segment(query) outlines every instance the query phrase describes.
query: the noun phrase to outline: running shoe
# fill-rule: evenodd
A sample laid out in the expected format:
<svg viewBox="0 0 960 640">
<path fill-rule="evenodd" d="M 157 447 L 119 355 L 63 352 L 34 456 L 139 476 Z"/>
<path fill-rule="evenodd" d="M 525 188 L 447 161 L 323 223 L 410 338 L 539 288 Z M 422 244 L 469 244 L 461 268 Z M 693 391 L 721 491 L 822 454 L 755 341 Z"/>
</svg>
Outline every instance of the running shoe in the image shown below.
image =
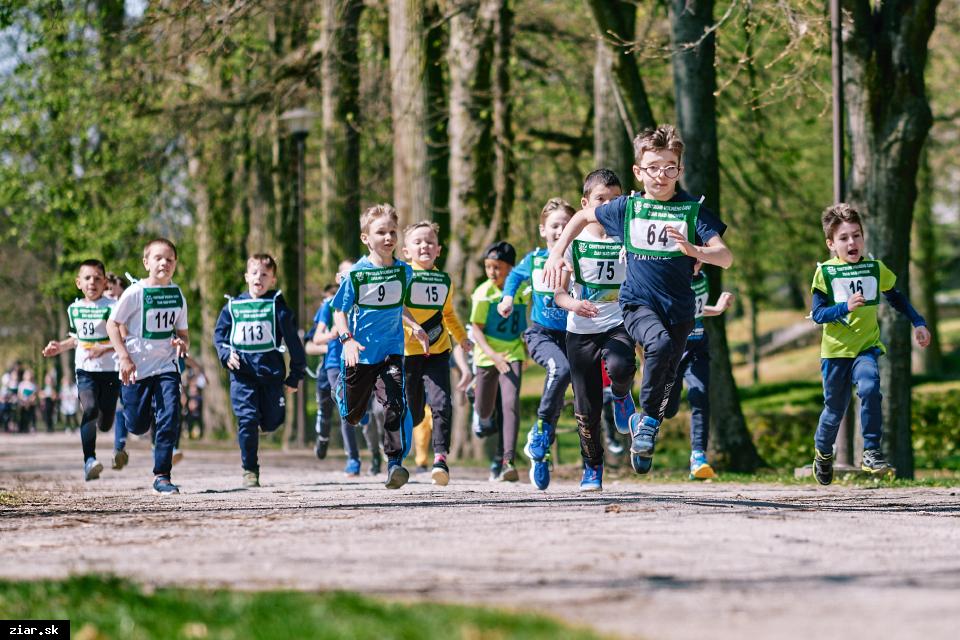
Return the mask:
<svg viewBox="0 0 960 640">
<path fill-rule="evenodd" d="M 517 482 L 519 479 L 519 473 L 512 462 L 507 462 L 503 464 L 502 469 L 497 479 L 502 482 Z"/>
<path fill-rule="evenodd" d="M 129 455 L 124 449 L 114 450 L 112 465 L 112 469 L 116 470 L 120 470 L 127 465 L 129 460 Z"/>
<path fill-rule="evenodd" d="M 245 470 L 242 477 L 243 483 L 243 488 L 253 488 L 260 487 L 259 478 L 258 472 L 247 470 Z"/>
<path fill-rule="evenodd" d="M 389 459 L 388 464 L 387 479 L 384 486 L 389 489 L 397 489 L 406 484 L 409 479 L 409 473 L 402 465 L 399 459 Z"/>
<path fill-rule="evenodd" d="M 163 495 L 168 495 L 179 494 L 179 490 L 177 486 L 173 484 L 169 478 L 165 476 L 156 476 L 153 485 L 154 492 Z"/>
<path fill-rule="evenodd" d="M 531 428 L 527 435 L 527 441 L 524 448 L 524 453 L 531 461 L 540 462 L 544 460 L 548 455 L 553 437 L 554 427 L 542 419 L 538 419 Z"/>
<path fill-rule="evenodd" d="M 886 460 L 881 450 L 877 449 L 867 449 L 863 451 L 861 469 L 866 472 L 876 475 L 889 475 L 893 473 L 894 469 Z"/>
<path fill-rule="evenodd" d="M 441 459 L 434 462 L 431 474 L 432 484 L 442 486 L 448 485 L 449 481 L 449 469 L 444 459 Z"/>
<path fill-rule="evenodd" d="M 329 444 L 329 438 L 325 438 L 321 436 L 317 436 L 314 451 L 317 458 L 321 460 L 325 459 L 326 457 Z"/>
<path fill-rule="evenodd" d="M 499 481 L 502 468 L 502 461 L 498 460 L 491 461 L 490 468 L 489 481 Z"/>
<path fill-rule="evenodd" d="M 103 470 L 103 465 L 94 458 L 88 458 L 84 465 L 84 471 L 85 481 L 90 481 L 98 478 Z"/>
<path fill-rule="evenodd" d="M 625 396 L 620 398 L 613 396 L 612 401 L 615 427 L 619 433 L 624 434 L 630 433 L 630 418 L 636 413 L 636 407 L 632 396 L 632 392 L 628 392 Z"/>
<path fill-rule="evenodd" d="M 184 457 L 184 453 L 180 450 L 176 448 L 174 448 L 172 456 L 172 465 L 176 465 L 182 461 Z"/>
<path fill-rule="evenodd" d="M 833 477 L 833 470 L 834 456 L 832 454 L 825 454 L 815 448 L 815 458 L 813 464 L 813 473 L 818 483 L 822 485 L 828 485 L 832 483 Z"/>
<path fill-rule="evenodd" d="M 550 456 L 549 451 L 546 456 L 541 460 L 537 461 L 533 461 L 529 471 L 529 476 L 531 483 L 538 489 L 542 491 L 547 489 L 550 482 L 550 468 L 551 470 Z"/>
<path fill-rule="evenodd" d="M 703 480 L 712 479 L 716 478 L 716 474 L 707 461 L 706 453 L 701 450 L 693 450 L 690 457 L 690 471 L 689 478 L 692 480 L 696 479 Z"/>
<path fill-rule="evenodd" d="M 348 476 L 359 476 L 360 472 L 361 464 L 360 459 L 356 458 L 349 458 L 344 469 L 344 474 Z"/>
<path fill-rule="evenodd" d="M 632 442 L 630 450 L 631 454 L 631 465 L 638 474 L 646 474 L 651 469 L 659 426 L 659 422 L 651 417 L 635 414 L 629 419 Z"/>
<path fill-rule="evenodd" d="M 593 466 L 589 465 L 591 464 L 584 462 L 584 469 L 580 486 L 580 491 L 585 492 L 598 492 L 602 490 L 603 463 Z"/>
<path fill-rule="evenodd" d="M 373 476 L 377 476 L 381 472 L 382 462 L 382 458 L 378 455 L 372 457 L 370 469 L 368 471 L 368 475 Z"/>
</svg>

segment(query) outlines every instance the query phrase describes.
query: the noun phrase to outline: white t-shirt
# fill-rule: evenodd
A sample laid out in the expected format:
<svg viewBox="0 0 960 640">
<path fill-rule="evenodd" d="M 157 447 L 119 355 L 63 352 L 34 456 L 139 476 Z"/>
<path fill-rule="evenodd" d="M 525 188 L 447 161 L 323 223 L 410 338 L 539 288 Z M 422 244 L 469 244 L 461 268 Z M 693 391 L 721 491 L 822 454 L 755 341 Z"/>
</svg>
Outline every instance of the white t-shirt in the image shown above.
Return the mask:
<svg viewBox="0 0 960 640">
<path fill-rule="evenodd" d="M 620 259 L 622 243 L 619 238 L 602 238 L 583 230 L 566 251 L 566 258 L 574 267 L 574 271 L 571 275 L 571 295 L 578 300 L 588 300 L 597 306 L 598 314 L 595 318 L 586 318 L 571 312 L 567 314 L 567 332 L 579 334 L 596 334 L 603 333 L 623 323 L 623 316 L 618 302 L 619 286 L 623 283 L 626 273 L 626 263 Z"/>
<path fill-rule="evenodd" d="M 61 385 L 60 396 L 60 402 L 61 412 L 65 415 L 73 415 L 77 412 L 78 404 L 78 389 L 76 383 Z"/>
<path fill-rule="evenodd" d="M 152 286 L 139 281 L 128 288 L 117 302 L 113 312 L 113 319 L 120 324 L 126 325 L 128 333 L 125 345 L 136 368 L 136 378 L 140 380 L 162 373 L 180 371 L 175 347 L 170 343 L 177 331 L 187 329 L 187 308 L 185 299 L 178 285 Z"/>
<path fill-rule="evenodd" d="M 90 372 L 117 371 L 117 357 L 115 351 L 111 350 L 98 357 L 91 357 L 88 350 L 95 345 L 109 344 L 109 338 L 106 331 L 106 321 L 112 314 L 116 301 L 103 296 L 96 300 L 78 299 L 68 307 L 68 316 L 71 333 L 76 337 L 78 342 L 75 351 L 75 369 Z"/>
</svg>

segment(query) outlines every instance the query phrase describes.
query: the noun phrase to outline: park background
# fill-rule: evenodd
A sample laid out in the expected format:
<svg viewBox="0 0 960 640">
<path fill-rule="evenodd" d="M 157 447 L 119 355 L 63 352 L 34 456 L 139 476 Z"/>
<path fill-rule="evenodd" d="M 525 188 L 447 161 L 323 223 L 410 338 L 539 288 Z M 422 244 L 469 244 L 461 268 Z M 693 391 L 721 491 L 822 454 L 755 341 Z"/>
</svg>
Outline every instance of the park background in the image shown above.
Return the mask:
<svg viewBox="0 0 960 640">
<path fill-rule="evenodd" d="M 630 135 L 653 123 L 676 123 L 686 141 L 684 185 L 724 219 L 736 264 L 726 273 L 710 272 L 713 297 L 725 288 L 737 294 L 733 311 L 707 322 L 713 356 L 712 460 L 726 472 L 791 467 L 809 460 L 820 402 L 818 332 L 806 319 L 815 262 L 828 258 L 819 223 L 819 212 L 834 200 L 831 168 L 830 15 L 825 1 L 425 0 L 207 1 L 31 0 L 0 5 L 0 367 L 19 359 L 37 370 L 72 367 L 72 355 L 42 363 L 41 345 L 66 333 L 65 307 L 77 294 L 73 281 L 78 261 L 97 256 L 114 272 L 140 276 L 142 242 L 160 234 L 176 241 L 180 256 L 176 277 L 190 304 L 191 350 L 209 380 L 204 405 L 207 439 L 233 434 L 224 376 L 210 342 L 223 295 L 242 291 L 245 255 L 266 250 L 279 258 L 281 287 L 305 330 L 339 259 L 360 256 L 358 217 L 364 206 L 389 200 L 405 223 L 427 217 L 440 222 L 445 268 L 454 276 L 461 313 L 481 275 L 480 251 L 493 239 L 509 239 L 523 253 L 538 244 L 537 213 L 549 197 L 560 196 L 577 205 L 583 176 L 595 167 L 611 166 L 630 189 Z M 888 264 L 934 333 L 932 348 L 911 354 L 909 325 L 885 307 L 881 328 L 890 350 L 883 368 L 886 445 L 901 477 L 913 477 L 915 469 L 960 469 L 960 335 L 958 249 L 960 95 L 954 84 L 960 69 L 960 4 L 955 0 L 843 1 L 847 196 L 867 213 L 868 250 Z M 686 416 L 683 412 L 666 430 L 666 461 L 684 464 Z M 523 422 L 532 422 L 541 374 L 535 364 L 525 371 Z M 298 426 L 291 416 L 283 447 L 307 446 L 313 437 L 312 414 Z M 479 456 L 460 402 L 455 445 L 462 456 Z M 288 114 L 300 108 L 317 114 L 304 131 L 291 130 Z M 575 460 L 574 435 L 568 434 L 565 461 Z M 311 379 L 300 396 L 313 402 Z"/>
</svg>

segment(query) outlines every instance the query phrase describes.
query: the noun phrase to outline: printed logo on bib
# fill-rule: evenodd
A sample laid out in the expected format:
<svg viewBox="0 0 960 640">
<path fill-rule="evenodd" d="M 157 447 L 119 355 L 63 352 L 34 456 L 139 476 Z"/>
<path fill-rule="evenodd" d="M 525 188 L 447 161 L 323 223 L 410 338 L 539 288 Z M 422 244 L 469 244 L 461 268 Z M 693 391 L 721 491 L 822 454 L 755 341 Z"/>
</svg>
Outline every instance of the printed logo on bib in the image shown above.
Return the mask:
<svg viewBox="0 0 960 640">
<path fill-rule="evenodd" d="M 68 312 L 71 326 L 75 329 L 77 339 L 82 342 L 88 342 L 92 343 L 105 341 L 109 339 L 106 329 L 106 321 L 109 317 L 111 310 L 109 306 L 100 307 L 84 306 L 75 304 L 70 306 Z"/>
<path fill-rule="evenodd" d="M 683 255 L 674 239 L 668 235 L 667 229 L 672 227 L 693 243 L 695 239 L 696 222 L 699 209 L 699 202 L 666 202 L 637 197 L 628 198 L 625 221 L 624 244 L 628 251 L 635 254 L 659 257 L 677 257 Z"/>
<path fill-rule="evenodd" d="M 229 305 L 232 322 L 230 344 L 236 351 L 252 353 L 276 350 L 276 329 L 277 325 L 276 316 L 276 307 L 274 299 L 251 299 L 249 300 L 232 300 Z"/>
<path fill-rule="evenodd" d="M 350 275 L 356 294 L 356 303 L 358 307 L 377 308 L 389 308 L 398 306 L 402 304 L 404 295 L 404 267 L 397 266 L 372 269 L 353 270 Z"/>
<path fill-rule="evenodd" d="M 695 297 L 695 319 L 700 320 L 704 315 L 704 308 L 707 304 L 709 295 L 709 285 L 706 277 L 698 277 L 693 280 L 692 287 Z"/>
<path fill-rule="evenodd" d="M 450 278 L 448 274 L 438 271 L 421 271 L 415 270 L 407 290 L 405 305 L 410 308 L 441 310 L 446 302 L 450 289 Z"/>
<path fill-rule="evenodd" d="M 574 240 L 572 249 L 574 273 L 574 278 L 577 283 L 591 289 L 619 290 L 626 277 L 626 264 L 619 261 L 621 247 L 618 243 L 606 242 L 597 242 Z"/>
<path fill-rule="evenodd" d="M 554 290 L 547 286 L 544 277 L 544 266 L 547 260 L 546 256 L 534 256 L 532 260 L 533 266 L 531 274 L 531 282 L 533 290 L 536 294 L 554 296 Z"/>
<path fill-rule="evenodd" d="M 860 293 L 865 297 L 867 307 L 879 304 L 879 287 L 880 271 L 878 261 L 865 260 L 855 264 L 833 265 L 823 265 L 822 270 L 827 289 L 835 304 L 846 302 L 853 294 Z"/>
<path fill-rule="evenodd" d="M 483 332 L 485 336 L 505 341 L 512 341 L 520 337 L 526 327 L 526 304 L 515 304 L 511 315 L 505 318 L 499 314 L 494 303 L 491 303 L 488 312 Z"/>
<path fill-rule="evenodd" d="M 180 289 L 175 287 L 143 287 L 143 338 L 157 340 L 170 338 L 174 335 L 176 320 L 183 311 L 183 298 Z"/>
</svg>

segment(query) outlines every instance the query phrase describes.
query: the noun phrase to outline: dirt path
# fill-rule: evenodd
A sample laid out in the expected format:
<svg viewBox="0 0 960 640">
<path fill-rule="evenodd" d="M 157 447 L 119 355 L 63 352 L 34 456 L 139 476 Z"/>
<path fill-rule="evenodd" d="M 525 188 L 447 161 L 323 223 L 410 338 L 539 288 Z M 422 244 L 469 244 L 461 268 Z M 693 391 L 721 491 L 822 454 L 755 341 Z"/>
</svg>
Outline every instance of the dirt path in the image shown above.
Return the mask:
<svg viewBox="0 0 960 640">
<path fill-rule="evenodd" d="M 659 484 L 654 480 L 609 482 L 602 495 L 580 495 L 573 481 L 560 481 L 541 494 L 528 485 L 488 484 L 481 470 L 454 467 L 454 483 L 442 490 L 417 477 L 405 488 L 392 493 L 370 478 L 346 479 L 340 474 L 341 461 L 318 462 L 305 453 L 266 452 L 259 491 L 239 491 L 239 454 L 234 451 L 190 451 L 174 475 L 184 494 L 165 499 L 148 492 L 151 465 L 149 449 L 134 442 L 130 467 L 87 484 L 80 479 L 80 444 L 70 435 L 0 436 L 0 488 L 24 498 L 22 506 L 0 508 L 0 578 L 60 577 L 73 573 L 108 572 L 155 584 L 220 585 L 241 588 L 349 589 L 393 598 L 457 601 L 534 609 L 628 637 L 664 638 L 909 637 L 954 637 L 960 621 L 960 489 L 862 489 L 839 487 L 707 484 Z"/>
</svg>

